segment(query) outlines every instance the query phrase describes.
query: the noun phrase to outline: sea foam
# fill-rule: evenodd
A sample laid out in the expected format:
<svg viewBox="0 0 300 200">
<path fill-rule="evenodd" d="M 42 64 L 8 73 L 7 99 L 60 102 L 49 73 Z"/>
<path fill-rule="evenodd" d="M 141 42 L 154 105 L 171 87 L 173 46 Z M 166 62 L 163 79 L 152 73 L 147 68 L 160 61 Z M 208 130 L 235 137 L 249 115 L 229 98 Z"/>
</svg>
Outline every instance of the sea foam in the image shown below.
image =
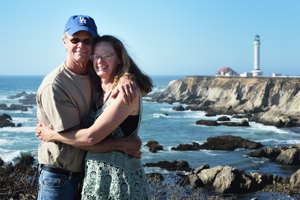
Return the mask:
<svg viewBox="0 0 300 200">
<path fill-rule="evenodd" d="M 35 132 L 35 127 L 4 127 L 0 129 L 0 133 L 3 132 L 9 132 L 20 133 Z"/>
<path fill-rule="evenodd" d="M 14 163 L 14 159 L 20 157 L 21 157 L 21 153 L 20 150 L 13 151 L 9 151 L 4 149 L 1 149 L 0 157 L 1 157 L 4 162 L 10 162 Z"/>
</svg>

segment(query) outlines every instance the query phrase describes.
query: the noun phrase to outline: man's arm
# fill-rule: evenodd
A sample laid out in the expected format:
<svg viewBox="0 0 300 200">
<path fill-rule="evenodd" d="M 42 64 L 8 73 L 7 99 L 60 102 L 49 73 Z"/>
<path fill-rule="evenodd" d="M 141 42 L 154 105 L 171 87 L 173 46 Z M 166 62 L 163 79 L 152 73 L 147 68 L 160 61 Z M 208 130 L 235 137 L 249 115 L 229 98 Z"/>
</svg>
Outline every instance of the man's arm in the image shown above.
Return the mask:
<svg viewBox="0 0 300 200">
<path fill-rule="evenodd" d="M 120 78 L 117 87 L 117 89 L 113 91 L 112 96 L 110 97 L 115 98 L 118 96 L 119 92 L 122 92 L 123 96 L 123 102 L 126 104 L 130 105 L 134 102 L 133 98 L 134 100 L 136 93 L 134 92 L 138 87 L 142 95 L 142 97 L 145 97 L 147 94 L 147 92 L 143 91 L 139 85 L 137 84 L 135 84 L 134 80 L 127 76 L 123 76 L 121 77 Z"/>
<path fill-rule="evenodd" d="M 136 86 L 134 82 L 134 80 L 127 76 L 121 76 L 119 80 L 116 88 L 113 92 L 111 96 L 112 98 L 116 98 L 119 95 L 120 91 L 123 95 L 123 97 L 122 98 L 124 103 L 130 105 L 134 102 L 134 97 L 135 99 L 136 94 L 134 91 L 136 90 Z"/>
<path fill-rule="evenodd" d="M 95 145 L 91 146 L 80 147 L 81 149 L 92 152 L 99 153 L 114 151 L 118 150 L 123 151 L 128 154 L 141 160 L 141 156 L 142 152 L 141 151 L 140 152 L 142 143 L 139 137 L 135 135 L 131 135 L 124 138 L 114 138 L 108 137 L 103 140 Z"/>
</svg>

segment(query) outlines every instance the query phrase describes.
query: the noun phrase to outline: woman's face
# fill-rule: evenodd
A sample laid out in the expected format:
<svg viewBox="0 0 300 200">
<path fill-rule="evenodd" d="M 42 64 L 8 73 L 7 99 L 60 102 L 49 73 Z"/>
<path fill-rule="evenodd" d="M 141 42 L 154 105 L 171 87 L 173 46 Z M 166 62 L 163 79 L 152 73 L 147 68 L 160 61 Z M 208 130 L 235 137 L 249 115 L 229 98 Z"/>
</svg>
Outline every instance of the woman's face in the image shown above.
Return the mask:
<svg viewBox="0 0 300 200">
<path fill-rule="evenodd" d="M 117 67 L 120 62 L 116 54 L 116 53 L 110 43 L 105 42 L 101 42 L 95 45 L 94 54 L 93 64 L 96 74 L 102 78 L 110 79 L 114 79 L 117 73 Z"/>
</svg>

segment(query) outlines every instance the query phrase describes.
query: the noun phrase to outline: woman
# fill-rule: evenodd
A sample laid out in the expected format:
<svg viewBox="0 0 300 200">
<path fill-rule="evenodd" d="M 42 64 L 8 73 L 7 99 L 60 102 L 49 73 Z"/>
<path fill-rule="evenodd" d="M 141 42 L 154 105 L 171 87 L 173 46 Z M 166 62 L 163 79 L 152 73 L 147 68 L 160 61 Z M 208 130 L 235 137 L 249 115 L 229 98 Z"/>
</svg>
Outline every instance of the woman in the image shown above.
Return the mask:
<svg viewBox="0 0 300 200">
<path fill-rule="evenodd" d="M 153 87 L 151 78 L 143 74 L 128 54 L 122 42 L 114 37 L 109 35 L 95 38 L 95 42 L 94 55 L 91 56 L 95 72 L 100 78 L 101 86 L 103 91 L 93 109 L 90 119 L 90 129 L 71 130 L 62 135 L 52 130 L 44 124 L 40 127 L 37 127 L 37 131 L 41 131 L 40 139 L 44 141 L 58 141 L 72 145 L 79 148 L 92 145 L 101 141 L 106 137 L 125 137 L 129 135 L 137 135 L 141 120 L 142 110 L 142 98 L 139 90 L 134 92 L 139 93 L 139 95 L 134 95 L 133 103 L 130 105 L 123 104 L 121 94 L 114 99 L 110 97 L 120 77 L 126 75 L 131 75 L 136 81 L 139 88 L 147 93 L 151 91 Z M 98 153 L 88 152 L 86 156 L 85 173 L 82 192 L 82 199 L 150 199 L 150 195 L 148 181 L 141 163 L 139 159 L 133 157 L 121 151 L 112 151 L 114 152 Z"/>
</svg>

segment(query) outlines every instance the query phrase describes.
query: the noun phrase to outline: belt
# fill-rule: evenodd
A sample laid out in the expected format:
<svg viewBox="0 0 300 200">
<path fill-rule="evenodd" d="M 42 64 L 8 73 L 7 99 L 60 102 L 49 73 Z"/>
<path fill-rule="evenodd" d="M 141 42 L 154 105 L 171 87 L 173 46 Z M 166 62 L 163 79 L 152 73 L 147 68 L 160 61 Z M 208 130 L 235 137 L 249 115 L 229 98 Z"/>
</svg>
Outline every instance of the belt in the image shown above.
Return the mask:
<svg viewBox="0 0 300 200">
<path fill-rule="evenodd" d="M 68 170 L 64 170 L 59 168 L 55 168 L 42 164 L 40 166 L 42 170 L 53 173 L 64 175 L 68 177 L 70 176 L 71 177 L 79 177 L 83 174 L 80 172 L 73 172 Z"/>
</svg>

